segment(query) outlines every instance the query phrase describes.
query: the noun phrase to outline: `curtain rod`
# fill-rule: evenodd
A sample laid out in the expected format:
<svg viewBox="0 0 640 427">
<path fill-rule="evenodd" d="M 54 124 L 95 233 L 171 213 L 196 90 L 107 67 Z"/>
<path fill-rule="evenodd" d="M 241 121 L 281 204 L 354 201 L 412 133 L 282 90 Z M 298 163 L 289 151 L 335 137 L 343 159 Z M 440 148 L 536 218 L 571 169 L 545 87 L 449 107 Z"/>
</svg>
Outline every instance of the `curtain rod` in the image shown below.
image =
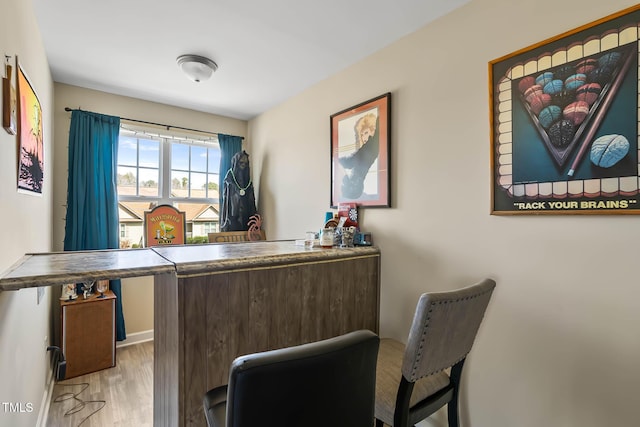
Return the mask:
<svg viewBox="0 0 640 427">
<path fill-rule="evenodd" d="M 218 135 L 218 133 L 189 128 L 171 125 L 164 124 L 141 120 L 127 118 L 123 117 L 118 117 L 122 120 L 126 120 L 127 121 L 140 123 L 153 125 L 157 126 L 164 127 L 168 130 L 172 129 L 176 129 L 189 131 L 196 132 L 213 135 Z M 68 107 L 64 107 L 66 112 L 70 112 L 75 110 L 78 111 L 83 111 L 88 112 L 90 111 L 78 109 L 73 109 Z M 244 140 L 244 137 L 239 137 L 243 140 Z"/>
</svg>

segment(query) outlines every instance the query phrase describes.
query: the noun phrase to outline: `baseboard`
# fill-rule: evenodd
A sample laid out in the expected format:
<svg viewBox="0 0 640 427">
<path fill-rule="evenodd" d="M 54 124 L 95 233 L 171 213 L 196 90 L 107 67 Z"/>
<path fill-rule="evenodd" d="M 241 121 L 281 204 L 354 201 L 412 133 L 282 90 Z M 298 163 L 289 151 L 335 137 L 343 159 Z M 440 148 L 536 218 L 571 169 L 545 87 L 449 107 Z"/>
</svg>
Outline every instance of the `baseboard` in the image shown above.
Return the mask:
<svg viewBox="0 0 640 427">
<path fill-rule="evenodd" d="M 116 348 L 119 348 L 144 342 L 151 341 L 154 339 L 154 330 L 147 330 L 149 331 L 144 331 L 128 334 L 127 333 L 127 338 L 123 341 L 118 341 L 116 344 Z"/>
<path fill-rule="evenodd" d="M 41 403 L 36 425 L 38 427 L 46 427 L 47 425 L 49 411 L 52 399 L 52 396 L 55 384 L 54 372 L 52 366 L 49 367 L 48 378 L 49 378 L 48 385 L 45 389 L 43 395 L 42 401 Z"/>
</svg>

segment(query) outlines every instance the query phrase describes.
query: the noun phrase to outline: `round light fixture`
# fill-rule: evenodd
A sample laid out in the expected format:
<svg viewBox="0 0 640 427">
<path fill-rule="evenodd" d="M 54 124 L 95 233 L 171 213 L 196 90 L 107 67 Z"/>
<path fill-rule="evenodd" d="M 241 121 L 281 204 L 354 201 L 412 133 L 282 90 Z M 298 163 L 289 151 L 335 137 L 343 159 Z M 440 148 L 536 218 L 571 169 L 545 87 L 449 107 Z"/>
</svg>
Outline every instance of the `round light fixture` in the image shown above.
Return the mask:
<svg viewBox="0 0 640 427">
<path fill-rule="evenodd" d="M 192 80 L 196 82 L 204 81 L 210 78 L 212 74 L 216 71 L 218 67 L 216 63 L 210 59 L 202 56 L 191 54 L 185 54 L 187 55 L 182 55 L 177 58 L 177 63 L 180 69 Z"/>
</svg>

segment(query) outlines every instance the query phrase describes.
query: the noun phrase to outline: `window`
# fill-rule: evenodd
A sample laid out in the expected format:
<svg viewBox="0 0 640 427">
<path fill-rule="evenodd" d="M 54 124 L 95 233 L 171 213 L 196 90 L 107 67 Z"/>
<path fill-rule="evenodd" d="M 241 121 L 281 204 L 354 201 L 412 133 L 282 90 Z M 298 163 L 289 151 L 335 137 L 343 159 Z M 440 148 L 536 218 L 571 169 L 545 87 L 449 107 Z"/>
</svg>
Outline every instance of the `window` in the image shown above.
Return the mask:
<svg viewBox="0 0 640 427">
<path fill-rule="evenodd" d="M 220 156 L 219 146 L 213 147 L 202 146 L 177 142 L 171 142 L 171 197 L 176 198 L 198 198 L 211 199 L 214 194 L 218 200 L 218 184 Z"/>
<path fill-rule="evenodd" d="M 119 137 L 117 184 L 119 203 L 121 239 L 126 238 L 125 248 L 143 241 L 144 213 L 157 205 L 169 204 L 186 213 L 187 231 L 187 243 L 206 242 L 208 230 L 218 231 L 219 224 L 218 213 L 219 195 L 218 190 L 220 151 L 216 137 L 200 138 L 196 136 L 172 135 L 161 135 L 149 129 L 141 129 L 123 125 Z M 202 226 L 203 221 L 207 221 L 207 227 Z"/>
<path fill-rule="evenodd" d="M 217 232 L 217 224 L 214 222 L 206 222 L 204 223 L 203 224 L 204 232 L 208 234 L 208 233 L 213 232 Z"/>
<path fill-rule="evenodd" d="M 161 177 L 160 172 L 160 150 L 162 141 L 126 135 L 121 131 L 119 137 L 117 182 L 119 198 L 123 196 L 148 197 L 158 198 L 160 195 L 159 185 Z"/>
</svg>

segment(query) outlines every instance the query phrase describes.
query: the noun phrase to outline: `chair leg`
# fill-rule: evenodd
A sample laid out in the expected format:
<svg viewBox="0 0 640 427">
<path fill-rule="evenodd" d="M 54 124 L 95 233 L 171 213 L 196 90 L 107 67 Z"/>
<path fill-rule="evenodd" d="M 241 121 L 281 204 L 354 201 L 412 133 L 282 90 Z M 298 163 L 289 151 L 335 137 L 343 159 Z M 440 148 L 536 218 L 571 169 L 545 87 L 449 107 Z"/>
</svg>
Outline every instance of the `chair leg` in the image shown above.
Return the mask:
<svg viewBox="0 0 640 427">
<path fill-rule="evenodd" d="M 464 365 L 465 359 L 464 359 L 454 365 L 451 370 L 450 379 L 454 386 L 452 399 L 447 403 L 448 421 L 449 427 L 459 427 L 459 419 L 458 410 L 459 394 L 462 371 Z"/>
<path fill-rule="evenodd" d="M 448 404 L 448 427 L 459 427 L 458 410 L 458 404 L 457 393 Z"/>
<path fill-rule="evenodd" d="M 375 427 L 384 427 L 385 425 L 381 420 L 375 419 Z M 412 427 L 416 427 L 414 424 Z"/>
</svg>

